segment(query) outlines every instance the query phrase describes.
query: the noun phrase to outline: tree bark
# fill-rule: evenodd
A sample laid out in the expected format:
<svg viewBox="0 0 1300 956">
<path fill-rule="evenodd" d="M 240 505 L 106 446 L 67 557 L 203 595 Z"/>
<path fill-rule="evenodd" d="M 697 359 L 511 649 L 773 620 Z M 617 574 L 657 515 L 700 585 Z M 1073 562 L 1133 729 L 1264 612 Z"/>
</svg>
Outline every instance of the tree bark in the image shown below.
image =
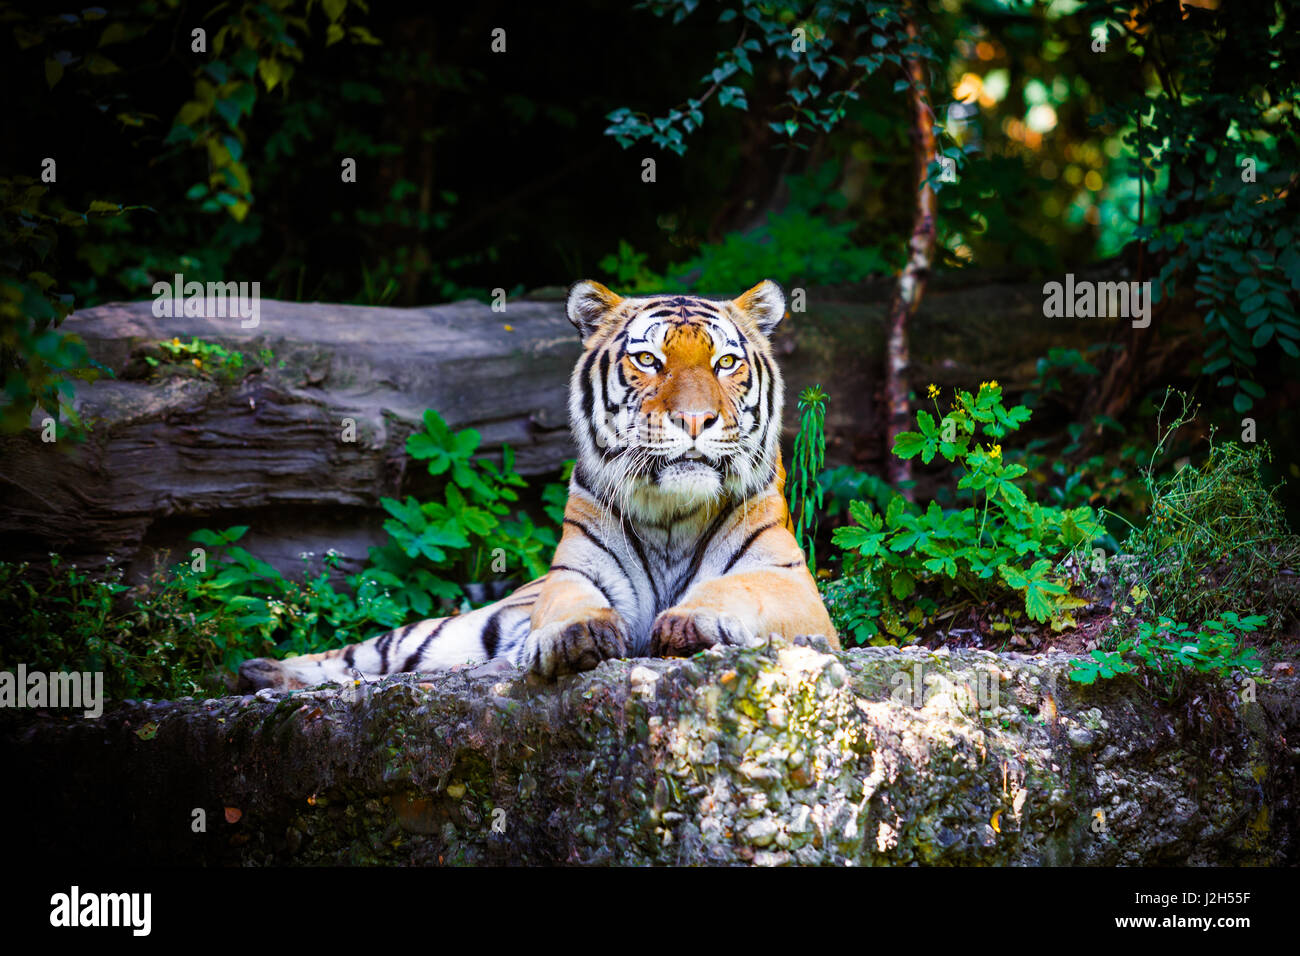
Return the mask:
<svg viewBox="0 0 1300 956">
<path fill-rule="evenodd" d="M 916 202 L 908 261 L 898 275 L 889 313 L 884 382 L 884 393 L 887 419 L 885 451 L 888 481 L 896 487 L 912 478 L 911 463 L 890 454 L 897 436 L 910 426 L 908 323 L 920 304 L 931 265 L 935 238 L 936 196 L 928 181 L 929 164 L 936 153 L 932 110 L 929 100 L 925 66 L 919 58 L 905 60 L 909 84 L 909 99 L 913 116 L 911 130 L 916 182 Z M 917 34 L 914 18 L 906 16 L 908 39 L 916 42 Z M 904 489 L 903 493 L 910 498 L 910 491 Z"/>
</svg>

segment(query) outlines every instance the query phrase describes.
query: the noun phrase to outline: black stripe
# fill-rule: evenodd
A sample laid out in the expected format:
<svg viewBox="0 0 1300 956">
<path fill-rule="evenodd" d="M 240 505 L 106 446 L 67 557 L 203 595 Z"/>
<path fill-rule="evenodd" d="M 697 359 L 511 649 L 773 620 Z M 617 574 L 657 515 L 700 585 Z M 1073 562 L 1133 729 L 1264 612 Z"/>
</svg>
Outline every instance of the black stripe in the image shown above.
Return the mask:
<svg viewBox="0 0 1300 956">
<path fill-rule="evenodd" d="M 685 588 L 695 577 L 711 544 L 714 537 L 734 512 L 736 503 L 732 502 L 714 520 L 701 538 L 697 545 L 690 564 L 684 574 L 679 576 L 668 596 L 671 600 L 675 601 Z"/>
<path fill-rule="evenodd" d="M 348 666 L 350 668 L 354 667 L 354 661 L 356 646 L 358 646 L 354 644 L 347 647 L 343 655 L 345 662 Z"/>
<path fill-rule="evenodd" d="M 566 518 L 563 523 L 574 526 L 588 538 L 590 542 L 609 556 L 617 569 L 621 572 L 630 585 L 635 586 L 619 558 L 604 543 L 599 537 L 582 523 L 575 520 Z"/>
<path fill-rule="evenodd" d="M 775 389 L 774 373 L 770 362 L 763 356 L 759 355 L 759 360 L 762 364 L 768 380 L 766 397 L 767 413 L 766 419 L 762 424 L 764 428 L 760 430 L 765 431 L 767 427 L 772 427 L 772 423 L 776 421 L 775 414 Z M 780 428 L 780 424 L 778 421 L 775 427 Z"/>
<path fill-rule="evenodd" d="M 657 610 L 665 606 L 656 584 L 643 548 L 643 542 L 638 533 L 634 522 L 629 536 L 635 553 L 646 579 L 650 586 L 652 595 L 655 601 Z M 607 507 L 610 511 L 613 522 L 621 527 L 624 522 L 623 513 L 616 503 L 610 502 Z M 635 585 L 617 557 L 610 553 L 616 561 L 635 592 Z"/>
<path fill-rule="evenodd" d="M 586 419 L 590 427 L 595 427 L 590 424 L 594 421 L 595 397 L 590 378 L 590 369 L 599 352 L 594 351 L 586 353 L 580 361 L 578 374 L 582 391 L 582 403 Z"/>
<path fill-rule="evenodd" d="M 591 486 L 589 478 L 586 468 L 583 462 L 579 460 L 576 465 L 572 473 L 572 477 L 576 485 L 594 500 L 598 502 L 600 500 L 599 496 Z"/>
<path fill-rule="evenodd" d="M 494 657 L 500 641 L 500 619 L 503 609 L 498 609 L 489 619 L 481 637 L 485 649 L 489 658 Z"/>
<path fill-rule="evenodd" d="M 776 526 L 776 521 L 763 525 L 750 534 L 743 544 L 733 554 L 724 567 L 722 573 L 724 575 L 731 570 L 734 566 L 745 554 L 761 534 L 770 529 Z"/>
<path fill-rule="evenodd" d="M 552 564 L 550 571 L 569 571 L 580 575 L 586 579 L 599 590 L 602 595 L 606 600 L 610 607 L 614 607 L 614 602 L 612 597 L 595 576 L 581 569 L 570 566 L 558 564 Z"/>
<path fill-rule="evenodd" d="M 601 405 L 606 411 L 611 410 L 607 385 L 609 377 L 610 357 L 608 350 L 602 348 L 599 358 L 597 372 L 599 383 L 601 387 Z"/>
<path fill-rule="evenodd" d="M 607 554 L 617 562 L 617 558 L 613 553 L 594 532 L 581 522 L 574 519 L 564 518 L 563 524 L 570 525 L 576 528 L 584 534 L 594 545 Z"/>
<path fill-rule="evenodd" d="M 452 618 L 443 618 L 431 631 L 412 654 L 408 656 L 400 672 L 409 672 L 415 670 L 423 656 L 425 649 Z"/>
<path fill-rule="evenodd" d="M 580 375 L 585 376 L 589 373 L 591 365 L 599 353 L 599 349 L 585 353 L 579 363 Z"/>
<path fill-rule="evenodd" d="M 641 565 L 642 569 L 649 584 L 655 601 L 656 613 L 666 605 L 657 588 L 655 575 L 651 573 L 650 567 L 643 549 L 641 540 L 634 525 L 631 531 L 630 538 L 635 553 Z"/>
<path fill-rule="evenodd" d="M 410 625 L 391 631 L 379 638 L 374 649 L 381 655 L 381 662 L 379 673 L 384 674 L 388 673 L 387 669 L 388 661 L 388 653 L 390 646 L 398 635 L 406 633 L 410 629 Z"/>
</svg>

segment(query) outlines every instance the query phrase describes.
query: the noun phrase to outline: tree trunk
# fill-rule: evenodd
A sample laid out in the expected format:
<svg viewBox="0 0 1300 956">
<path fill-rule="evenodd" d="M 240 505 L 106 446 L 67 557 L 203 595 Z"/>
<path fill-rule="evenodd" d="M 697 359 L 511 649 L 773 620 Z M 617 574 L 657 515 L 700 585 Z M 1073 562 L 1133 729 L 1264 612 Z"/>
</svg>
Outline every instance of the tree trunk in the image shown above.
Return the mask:
<svg viewBox="0 0 1300 956">
<path fill-rule="evenodd" d="M 886 423 L 887 478 L 895 487 L 912 478 L 910 462 L 889 454 L 898 435 L 910 427 L 908 323 L 920 304 L 931 263 L 935 239 L 936 197 L 928 182 L 929 165 L 936 152 L 932 111 L 929 101 L 925 65 L 919 58 L 905 60 L 909 82 L 909 99 L 913 116 L 911 131 L 917 189 L 912 235 L 909 245 L 909 259 L 898 276 L 889 312 L 884 383 Z M 906 16 L 908 39 L 915 42 L 917 38 L 915 20 Z"/>
</svg>

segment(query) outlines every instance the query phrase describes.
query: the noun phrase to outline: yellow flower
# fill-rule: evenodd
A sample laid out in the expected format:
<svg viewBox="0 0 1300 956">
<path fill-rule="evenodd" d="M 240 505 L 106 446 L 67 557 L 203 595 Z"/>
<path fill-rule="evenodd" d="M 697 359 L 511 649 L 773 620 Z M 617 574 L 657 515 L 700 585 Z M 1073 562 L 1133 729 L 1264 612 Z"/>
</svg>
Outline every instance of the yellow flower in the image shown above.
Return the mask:
<svg viewBox="0 0 1300 956">
<path fill-rule="evenodd" d="M 940 392 L 938 388 L 934 384 L 930 384 L 927 389 L 928 397 L 932 399 L 937 398 Z"/>
<path fill-rule="evenodd" d="M 178 337 L 174 337 L 171 341 L 172 346 L 180 346 L 181 343 Z"/>
<path fill-rule="evenodd" d="M 1000 459 L 1002 454 L 1002 450 L 1000 444 L 995 444 L 991 446 L 989 453 L 991 458 Z"/>
</svg>

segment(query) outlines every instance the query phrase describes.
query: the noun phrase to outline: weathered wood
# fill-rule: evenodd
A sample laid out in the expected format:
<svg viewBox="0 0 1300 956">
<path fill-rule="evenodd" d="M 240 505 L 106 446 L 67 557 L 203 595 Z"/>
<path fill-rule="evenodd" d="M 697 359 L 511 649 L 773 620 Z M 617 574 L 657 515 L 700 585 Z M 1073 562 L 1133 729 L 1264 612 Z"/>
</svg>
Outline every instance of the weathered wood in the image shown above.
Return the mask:
<svg viewBox="0 0 1300 956">
<path fill-rule="evenodd" d="M 404 442 L 426 408 L 437 409 L 454 428 L 476 427 L 489 454 L 508 441 L 523 475 L 552 475 L 573 452 L 567 425 L 567 379 L 581 347 L 564 314 L 561 289 L 509 303 L 503 314 L 475 301 L 408 309 L 262 301 L 258 327 L 244 330 L 236 318 L 154 317 L 151 302 L 107 305 L 75 313 L 64 326 L 86 339 L 92 357 L 118 375 L 79 388 L 76 404 L 94 427 L 88 443 L 42 443 L 39 428 L 0 441 L 0 552 L 11 558 L 41 560 L 52 550 L 96 568 L 110 555 L 141 577 L 159 548 L 182 548 L 193 527 L 250 524 L 249 549 L 289 573 L 302 570 L 297 553 L 334 547 L 345 553 L 344 570 L 360 568 L 368 545 L 381 542 L 379 497 L 420 489 L 421 468 L 407 469 Z M 996 376 L 1010 389 L 1029 383 L 1035 360 L 1053 346 L 1085 346 L 1102 334 L 1105 324 L 1045 319 L 1039 282 L 1007 285 L 954 276 L 935 281 L 912 325 L 912 379 L 919 391 L 928 383 L 969 385 Z M 829 392 L 827 465 L 850 463 L 876 470 L 884 458 L 880 391 L 888 281 L 845 290 L 810 293 L 808 312 L 789 316 L 774 340 L 787 383 L 787 440 L 798 424 L 791 408 L 800 388 L 818 382 Z M 201 378 L 145 379 L 141 351 L 162 340 L 195 337 L 247 352 L 270 348 L 275 360 L 232 386 Z M 344 441 L 345 421 L 355 421 L 356 441 Z"/>
</svg>

